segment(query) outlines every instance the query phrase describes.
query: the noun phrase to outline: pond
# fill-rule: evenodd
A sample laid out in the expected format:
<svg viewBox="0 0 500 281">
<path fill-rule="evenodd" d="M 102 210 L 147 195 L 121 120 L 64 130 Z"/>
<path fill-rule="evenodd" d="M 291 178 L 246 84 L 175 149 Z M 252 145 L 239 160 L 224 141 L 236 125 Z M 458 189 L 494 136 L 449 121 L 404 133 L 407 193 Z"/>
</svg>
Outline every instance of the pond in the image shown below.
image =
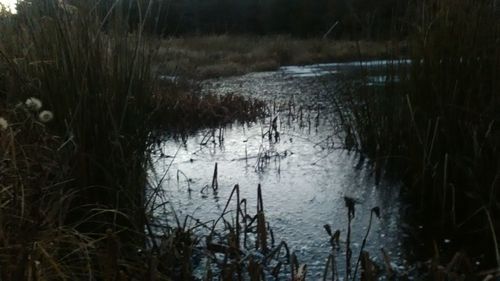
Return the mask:
<svg viewBox="0 0 500 281">
<path fill-rule="evenodd" d="M 359 63 L 342 63 L 284 67 L 277 71 L 254 73 L 241 76 L 203 81 L 202 90 L 220 94 L 238 94 L 267 101 L 272 115 L 260 121 L 249 124 L 233 124 L 223 128 L 206 129 L 195 133 L 184 140 L 169 139 L 162 144 L 161 157 L 156 157 L 155 162 L 156 175 L 164 180 L 160 184 L 179 219 L 189 215 L 203 221 L 215 220 L 220 216 L 235 184 L 239 184 L 242 198 L 246 198 L 248 208 L 255 210 L 257 203 L 257 186 L 261 184 L 265 214 L 277 241 L 286 241 L 301 263 L 307 263 L 309 280 L 317 280 L 322 276 L 327 258 L 331 251 L 330 242 L 323 225 L 330 224 L 333 230 L 341 230 L 341 243 L 345 243 L 348 220 L 344 197 L 354 198 L 357 202 L 352 228 L 352 242 L 353 260 L 356 260 L 369 223 L 372 208 L 380 207 L 380 219 L 374 219 L 365 248 L 376 262 L 383 264 L 381 248 L 385 250 L 396 268 L 404 268 L 406 252 L 403 243 L 407 231 L 402 219 L 403 206 L 399 191 L 400 183 L 383 180 L 376 185 L 371 166 L 359 161 L 359 155 L 342 149 L 338 137 L 338 129 L 335 125 L 335 111 L 330 99 L 339 89 L 338 84 L 341 79 L 358 79 L 360 71 L 369 71 L 368 79 L 372 79 L 373 83 L 384 81 L 383 71 L 386 61 Z M 211 186 L 216 162 L 218 189 L 216 193 L 208 191 L 207 186 Z M 338 263 L 341 277 L 344 270 L 342 258 L 344 249 L 340 249 Z M 274 120 L 278 134 L 273 133 L 271 140 L 266 133 L 272 126 Z"/>
</svg>

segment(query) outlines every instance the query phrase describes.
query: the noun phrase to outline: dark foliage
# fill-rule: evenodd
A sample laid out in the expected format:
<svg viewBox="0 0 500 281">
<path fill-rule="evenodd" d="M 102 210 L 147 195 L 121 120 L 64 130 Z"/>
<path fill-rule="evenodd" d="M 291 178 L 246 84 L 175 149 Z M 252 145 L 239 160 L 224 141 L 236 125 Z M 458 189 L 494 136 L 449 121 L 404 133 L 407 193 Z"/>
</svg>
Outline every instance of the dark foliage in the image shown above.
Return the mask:
<svg viewBox="0 0 500 281">
<path fill-rule="evenodd" d="M 132 29 L 137 28 L 137 24 L 146 18 L 146 30 L 156 34 L 166 35 L 243 33 L 263 35 L 272 34 L 288 34 L 301 37 L 323 36 L 337 21 L 338 23 L 330 35 L 337 38 L 359 39 L 386 38 L 405 35 L 400 19 L 406 14 L 407 2 L 394 0 L 379 0 L 375 1 L 359 0 L 352 1 L 342 0 L 243 0 L 234 1 L 226 0 L 163 0 L 143 1 L 128 0 L 119 2 L 128 13 L 129 20 Z M 114 1 L 107 0 L 101 2 L 104 11 L 113 5 Z"/>
</svg>

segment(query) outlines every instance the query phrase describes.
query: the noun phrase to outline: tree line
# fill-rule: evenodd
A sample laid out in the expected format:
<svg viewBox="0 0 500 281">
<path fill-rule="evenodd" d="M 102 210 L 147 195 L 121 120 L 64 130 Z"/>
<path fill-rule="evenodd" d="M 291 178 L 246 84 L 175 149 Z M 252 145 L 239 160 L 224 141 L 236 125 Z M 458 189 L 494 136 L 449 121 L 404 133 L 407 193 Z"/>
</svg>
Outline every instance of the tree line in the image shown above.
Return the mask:
<svg viewBox="0 0 500 281">
<path fill-rule="evenodd" d="M 164 35 L 209 34 L 225 34 L 229 33 L 265 35 L 272 34 L 287 34 L 299 37 L 316 37 L 325 35 L 331 27 L 335 26 L 328 35 L 335 38 L 360 39 L 358 38 L 373 39 L 400 36 L 405 34 L 403 19 L 407 14 L 408 6 L 408 1 L 392 0 L 154 0 L 148 6 L 149 0 L 143 0 L 143 6 L 137 4 L 136 0 L 128 0 L 130 5 L 132 22 L 138 22 L 141 14 L 147 19 L 146 30 Z"/>
<path fill-rule="evenodd" d="M 402 36 L 406 33 L 403 22 L 408 13 L 409 1 L 393 0 L 101 0 L 96 2 L 95 7 L 101 10 L 103 19 L 109 19 L 109 11 L 126 17 L 132 30 L 142 26 L 148 32 L 166 36 L 194 35 L 207 34 L 249 34 L 258 35 L 285 34 L 298 37 L 318 37 L 327 34 L 331 38 L 356 39 L 376 39 L 391 38 Z M 19 14 L 34 5 L 60 4 L 61 0 L 38 1 L 20 2 L 18 9 Z M 88 6 L 87 0 L 62 0 L 70 5 L 78 7 Z"/>
</svg>

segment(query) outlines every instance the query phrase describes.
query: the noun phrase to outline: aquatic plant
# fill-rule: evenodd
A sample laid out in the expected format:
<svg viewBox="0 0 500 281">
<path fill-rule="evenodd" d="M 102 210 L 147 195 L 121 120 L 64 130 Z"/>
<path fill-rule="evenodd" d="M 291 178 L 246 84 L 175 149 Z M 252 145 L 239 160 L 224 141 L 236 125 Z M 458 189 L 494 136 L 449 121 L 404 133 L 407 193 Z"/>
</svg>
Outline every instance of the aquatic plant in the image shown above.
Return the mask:
<svg viewBox="0 0 500 281">
<path fill-rule="evenodd" d="M 293 280 L 304 280 L 307 266 L 299 264 L 296 256 L 290 252 L 287 244 L 283 241 L 275 246 L 274 235 L 265 217 L 262 194 L 260 184 L 257 189 L 257 207 L 254 216 L 249 212 L 246 199 L 240 197 L 240 186 L 235 184 L 219 217 L 212 221 L 204 223 L 187 215 L 182 224 L 175 214 L 174 215 L 179 229 L 183 229 L 183 233 L 188 232 L 191 239 L 189 244 L 192 249 L 183 251 L 183 253 L 189 253 L 189 257 L 184 261 L 189 265 L 188 275 L 172 275 L 183 280 L 194 273 L 194 269 L 202 269 L 205 281 L 217 276 L 230 280 L 267 280 L 272 277 L 276 280 L 281 280 L 285 278 Z M 198 228 L 206 230 L 200 231 L 195 235 L 190 231 Z M 178 268 L 186 268 L 186 264 L 178 264 Z M 191 227 L 187 226 L 189 221 L 196 222 Z"/>
<path fill-rule="evenodd" d="M 498 243 L 496 235 L 500 226 L 498 219 L 487 214 L 498 214 L 500 179 L 499 158 L 499 105 L 498 70 L 500 66 L 500 54 L 498 46 L 500 23 L 493 1 L 461 1 L 432 1 L 415 4 L 415 13 L 407 21 L 415 23 L 409 38 L 410 66 L 397 64 L 388 65 L 386 83 L 382 86 L 374 87 L 364 84 L 344 83 L 344 96 L 340 90 L 336 98 L 339 120 L 344 128 L 344 143 L 347 148 L 358 151 L 370 159 L 377 182 L 383 174 L 403 178 L 414 199 L 415 205 L 414 213 L 425 220 L 431 235 L 435 238 L 445 235 L 453 235 L 453 239 L 465 246 L 472 256 L 486 256 L 481 266 L 500 267 L 499 252 L 494 250 Z M 428 255 L 432 255 L 432 246 L 430 242 Z"/>
<path fill-rule="evenodd" d="M 354 206 L 360 202 L 354 198 L 346 196 L 344 198 L 345 206 L 347 210 L 347 229 L 345 245 L 345 269 L 343 279 L 346 280 L 358 280 L 357 277 L 358 270 L 361 271 L 361 280 L 376 280 L 380 274 L 375 268 L 377 267 L 374 262 L 370 258 L 368 252 L 364 251 L 372 225 L 373 214 L 380 219 L 380 210 L 378 206 L 371 209 L 367 230 L 363 239 L 358 257 L 354 267 L 354 273 L 352 273 L 352 247 L 351 242 L 352 220 L 354 219 L 356 206 Z M 334 233 L 330 225 L 326 224 L 324 228 L 330 238 L 331 251 L 326 261 L 323 276 L 324 281 L 328 280 L 329 275 L 329 271 L 331 271 L 330 281 L 341 280 L 340 277 L 337 262 L 336 253 L 341 249 L 340 240 L 341 232 L 337 229 Z"/>
<path fill-rule="evenodd" d="M 266 107 L 264 102 L 256 99 L 247 98 L 234 94 L 220 95 L 216 93 L 206 93 L 202 94 L 192 85 L 176 85 L 163 81 L 159 81 L 158 89 L 155 92 L 154 99 L 156 103 L 155 110 L 162 113 L 151 116 L 151 122 L 158 125 L 159 128 L 172 132 L 185 133 L 198 129 L 205 128 L 220 128 L 228 124 L 235 122 L 249 122 L 266 115 Z M 213 136 L 215 139 L 215 131 L 213 135 L 207 134 L 206 142 L 214 140 L 208 138 Z M 223 137 L 222 132 L 219 130 L 219 137 Z"/>
<path fill-rule="evenodd" d="M 149 152 L 156 142 L 160 131 L 182 119 L 185 127 L 205 117 L 212 123 L 233 121 L 223 112 L 214 113 L 208 111 L 202 116 L 195 115 L 193 109 L 209 104 L 213 108 L 237 109 L 242 121 L 249 115 L 253 103 L 237 97 L 227 98 L 210 95 L 203 97 L 194 94 L 174 95 L 177 85 L 158 82 L 156 75 L 151 69 L 151 61 L 155 51 L 155 40 L 146 38 L 140 29 L 131 32 L 125 23 L 129 7 L 118 1 L 110 7 L 98 6 L 102 1 L 72 1 L 73 11 L 54 0 L 32 1 L 20 2 L 17 15 L 1 15 L 0 28 L 0 113 L 2 117 L 0 140 L 1 200 L 0 207 L 0 275 L 4 280 L 49 279 L 75 280 L 84 279 L 113 280 L 168 280 L 182 265 L 185 272 L 189 272 L 189 233 L 178 227 L 162 224 L 157 233 L 150 221 L 155 205 L 150 205 L 159 190 L 147 182 L 146 170 L 149 164 Z M 157 242 L 159 232 L 162 238 L 173 243 L 169 250 L 185 250 L 185 254 L 158 261 L 161 251 Z M 148 11 L 147 2 L 133 2 Z M 183 114 L 174 110 L 190 106 L 189 110 Z"/>
</svg>

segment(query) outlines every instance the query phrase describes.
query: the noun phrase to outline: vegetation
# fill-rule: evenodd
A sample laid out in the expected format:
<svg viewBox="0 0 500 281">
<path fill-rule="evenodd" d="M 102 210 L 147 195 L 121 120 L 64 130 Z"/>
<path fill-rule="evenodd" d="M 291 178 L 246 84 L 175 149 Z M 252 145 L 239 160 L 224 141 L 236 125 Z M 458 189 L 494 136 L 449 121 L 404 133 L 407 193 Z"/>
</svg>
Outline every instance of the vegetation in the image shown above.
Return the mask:
<svg viewBox="0 0 500 281">
<path fill-rule="evenodd" d="M 110 280 L 119 273 L 118 266 L 124 262 L 124 258 L 137 259 L 132 253 L 145 246 L 144 225 L 146 221 L 144 190 L 146 180 L 144 168 L 147 162 L 147 149 L 149 145 L 150 115 L 154 106 L 153 95 L 154 85 L 149 66 L 148 46 L 140 33 L 130 36 L 116 25 L 112 32 L 102 33 L 101 23 L 92 10 L 82 5 L 74 16 L 69 17 L 70 10 L 54 1 L 29 2 L 19 16 L 6 16 L 2 25 L 1 65 L 2 117 L 9 121 L 9 125 L 2 133 L 2 175 L 7 177 L 2 181 L 2 266 L 2 277 L 7 280 L 26 280 L 31 278 L 52 279 L 79 279 L 85 276 L 98 276 Z M 37 116 L 42 105 L 53 113 L 53 121 L 44 124 Z M 135 267 L 134 275 L 148 267 Z M 147 265 L 148 259 L 136 260 Z"/>
<path fill-rule="evenodd" d="M 412 62 L 410 66 L 393 65 L 388 68 L 388 81 L 383 88 L 361 87 L 338 99 L 340 116 L 346 132 L 345 138 L 347 146 L 368 155 L 378 176 L 385 170 L 402 175 L 416 199 L 417 214 L 425 220 L 432 239 L 449 238 L 470 255 L 479 259 L 485 267 L 500 267 L 500 257 L 498 248 L 500 187 L 500 149 L 499 109 L 500 105 L 498 81 L 500 65 L 500 55 L 498 47 L 500 24 L 494 1 L 461 1 L 432 1 L 419 4 L 414 21 L 417 25 L 411 33 L 409 45 Z M 428 255 L 434 255 L 434 249 L 429 249 Z"/>
<path fill-rule="evenodd" d="M 152 247 L 151 243 L 161 238 L 173 242 L 169 247 L 180 247 L 191 234 L 181 235 L 183 229 L 163 225 L 158 232 L 151 232 L 152 215 L 157 202 L 152 202 L 146 175 L 150 154 L 158 135 L 153 132 L 182 123 L 186 127 L 196 122 L 201 126 L 229 122 L 229 114 L 217 112 L 222 108 L 238 112 L 237 118 L 243 121 L 255 118 L 260 111 L 258 103 L 235 97 L 200 96 L 180 88 L 180 84 L 160 83 L 151 69 L 151 62 L 156 50 L 153 40 L 146 40 L 141 29 L 130 35 L 118 7 L 110 9 L 104 22 L 99 11 L 85 0 L 70 6 L 58 1 L 21 2 L 18 8 L 19 14 L 13 15 L 3 12 L 0 17 L 0 167 L 1 174 L 0 241 L 1 278 L 7 280 L 78 280 L 82 279 L 111 280 L 176 280 L 176 263 L 182 261 L 180 256 L 158 262 L 157 257 L 161 255 L 159 247 Z M 166 123 L 162 110 L 171 110 Z M 169 255 L 174 248 L 167 248 Z"/>
<path fill-rule="evenodd" d="M 153 115 L 150 121 L 161 131 L 173 131 L 182 134 L 194 130 L 206 127 L 219 127 L 237 121 L 243 123 L 253 121 L 266 114 L 266 106 L 265 102 L 259 100 L 246 98 L 235 94 L 219 95 L 212 93 L 200 94 L 193 84 L 184 85 L 179 81 L 173 84 L 163 80 L 158 83 L 159 87 L 158 93 L 154 98 L 156 105 L 155 111 L 158 113 Z"/>
<path fill-rule="evenodd" d="M 339 41 L 320 39 L 299 39 L 288 36 L 263 36 L 259 37 L 238 35 L 212 35 L 210 36 L 198 36 L 164 39 L 161 43 L 158 53 L 160 63 L 156 64 L 159 72 L 186 77 L 201 79 L 242 74 L 254 71 L 274 70 L 283 65 L 295 65 L 316 63 L 330 61 L 343 61 L 357 59 L 366 59 L 387 58 L 398 53 L 401 57 L 404 53 L 405 43 L 397 41 Z"/>
<path fill-rule="evenodd" d="M 500 57 L 498 45 L 500 26 L 496 1 L 452 0 L 393 6 L 394 1 L 381 1 L 374 7 L 366 1 L 291 1 L 275 0 L 264 2 L 210 0 L 199 6 L 191 1 L 164 2 L 152 1 L 45 1 L 20 2 L 17 15 L 0 12 L 0 277 L 4 280 L 190 280 L 195 274 L 192 264 L 206 262 L 204 278 L 263 280 L 270 277 L 303 280 L 305 269 L 283 243 L 276 244 L 265 215 L 260 187 L 256 214 L 249 213 L 236 185 L 221 216 L 210 225 L 188 218 L 172 225 L 154 220 L 154 213 L 166 211 L 159 187 L 148 181 L 149 156 L 165 130 L 176 131 L 204 126 L 216 126 L 236 120 L 249 121 L 263 114 L 263 103 L 234 96 L 200 95 L 182 79 L 159 79 L 157 71 L 192 78 L 202 78 L 275 68 L 280 65 L 352 58 L 353 52 L 361 58 L 386 57 L 389 53 L 399 57 L 400 43 L 334 42 L 316 39 L 302 40 L 284 36 L 257 38 L 253 34 L 287 33 L 300 36 L 325 35 L 335 20 L 342 23 L 331 32 L 335 38 L 396 38 L 409 32 L 408 43 L 412 64 L 408 67 L 393 65 L 388 70 L 390 78 L 383 88 L 352 85 L 352 90 L 337 98 L 339 118 L 345 130 L 345 145 L 370 157 L 377 177 L 384 170 L 402 176 L 418 202 L 420 216 L 435 218 L 429 221 L 431 232 L 438 227 L 460 243 L 471 257 L 483 255 L 484 267 L 499 268 L 500 196 L 500 126 L 498 84 Z M 346 277 L 354 279 L 358 273 L 366 280 L 375 278 L 374 265 L 362 250 L 353 269 L 349 226 L 355 214 L 352 200 L 346 197 L 349 225 L 346 254 Z M 464 272 L 465 254 L 456 254 L 444 271 L 440 266 L 439 253 L 432 252 L 431 276 L 438 280 L 455 277 Z M 224 35 L 153 40 L 150 34 L 172 35 L 206 33 L 215 34 L 239 32 L 253 35 L 235 37 Z M 338 233 L 325 226 L 333 248 L 324 271 L 336 278 L 334 249 L 338 249 Z M 409 11 L 415 12 L 408 20 L 417 26 L 399 28 L 399 19 Z M 208 230 L 203 240 L 194 231 L 200 228 Z M 370 231 L 372 216 L 378 216 L 378 208 L 373 208 L 366 236 Z M 389 259 L 384 255 L 387 273 L 391 272 Z M 229 17 L 215 16 L 227 10 Z"/>
<path fill-rule="evenodd" d="M 384 0 L 371 1 L 365 0 L 317 0 L 313 1 L 305 0 L 269 0 L 265 1 L 243 0 L 234 1 L 222 0 L 207 0 L 203 1 L 187 0 L 156 0 L 151 2 L 152 6 L 151 10 L 137 9 L 132 5 L 130 21 L 132 26 L 142 18 L 146 18 L 148 12 L 151 16 L 146 22 L 146 29 L 153 33 L 170 36 L 210 34 L 237 34 L 260 35 L 287 34 L 297 37 L 321 37 L 326 34 L 332 38 L 339 39 L 358 39 L 373 40 L 385 38 L 397 38 L 406 34 L 403 23 L 410 1 Z M 112 6 L 113 0 L 102 1 L 102 5 Z M 126 2 L 133 3 L 133 0 L 128 0 Z"/>
</svg>

